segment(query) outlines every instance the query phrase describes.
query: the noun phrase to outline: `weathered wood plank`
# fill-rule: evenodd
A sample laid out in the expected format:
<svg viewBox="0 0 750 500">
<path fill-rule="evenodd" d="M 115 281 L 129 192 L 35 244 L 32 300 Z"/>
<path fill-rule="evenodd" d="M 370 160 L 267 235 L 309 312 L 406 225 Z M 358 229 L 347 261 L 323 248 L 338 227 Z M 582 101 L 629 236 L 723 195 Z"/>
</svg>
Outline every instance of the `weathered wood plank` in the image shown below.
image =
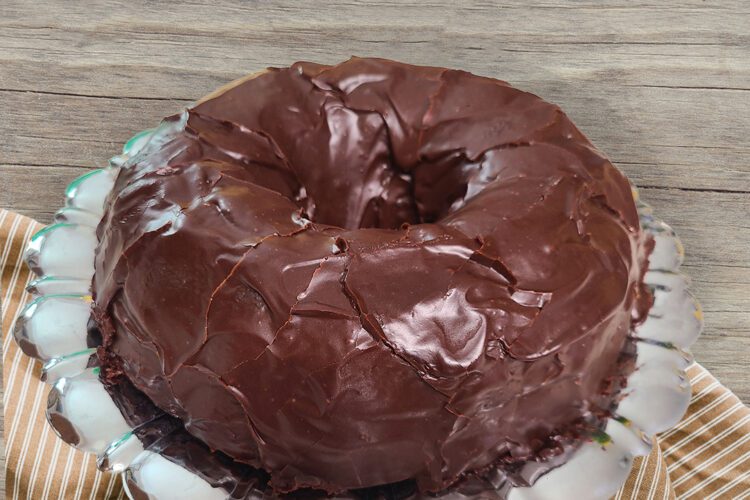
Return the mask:
<svg viewBox="0 0 750 500">
<path fill-rule="evenodd" d="M 0 162 L 10 164 L 90 166 L 102 166 L 111 155 L 118 153 L 123 143 L 137 131 L 155 126 L 162 117 L 178 112 L 188 102 L 175 100 L 155 101 L 135 99 L 100 98 L 20 92 L 0 91 L 0 121 L 14 125 L 5 132 Z"/>
<path fill-rule="evenodd" d="M 571 82 L 567 90 L 544 88 L 542 84 L 537 84 L 539 94 L 562 105 L 584 132 L 637 182 L 648 186 L 741 191 L 750 192 L 750 148 L 745 139 L 746 129 L 743 125 L 750 113 L 750 92 L 736 96 L 734 91 L 712 91 L 697 99 L 694 92 L 682 89 L 618 88 L 579 82 L 578 88 L 585 91 L 578 97 Z M 118 148 L 119 144 L 135 131 L 155 125 L 161 117 L 177 112 L 191 101 L 176 99 L 152 100 L 141 98 L 86 97 L 75 95 L 0 90 L 0 119 L 14 125 L 4 140 L 5 144 L 0 161 L 15 164 L 99 165 Z M 194 97 L 198 97 L 209 90 L 200 89 Z"/>
<path fill-rule="evenodd" d="M 45 223 L 49 223 L 55 211 L 64 204 L 63 188 L 72 180 L 88 171 L 88 168 L 84 168 L 65 166 L 48 166 L 28 167 L 17 165 L 0 165 L 0 177 L 2 184 L 0 190 L 0 207 L 8 207 L 18 212 Z M 28 184 L 28 188 L 24 190 L 18 189 L 9 189 L 5 186 L 16 186 L 20 184 Z"/>
</svg>

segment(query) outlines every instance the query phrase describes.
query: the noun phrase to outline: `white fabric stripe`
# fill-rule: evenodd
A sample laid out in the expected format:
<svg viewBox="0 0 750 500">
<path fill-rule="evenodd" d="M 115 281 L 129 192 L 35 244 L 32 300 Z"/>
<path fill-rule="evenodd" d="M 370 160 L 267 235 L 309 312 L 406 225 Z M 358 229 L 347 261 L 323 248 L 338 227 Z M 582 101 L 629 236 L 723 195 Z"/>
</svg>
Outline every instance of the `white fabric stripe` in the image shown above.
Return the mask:
<svg viewBox="0 0 750 500">
<path fill-rule="evenodd" d="M 6 314 L 11 312 L 9 308 L 10 300 L 16 287 L 16 283 L 23 267 L 23 252 L 21 252 L 13 266 L 13 273 L 8 283 L 8 287 L 3 298 L 3 308 L 6 312 Z M 5 360 L 12 335 L 9 334 L 13 331 L 14 324 L 11 324 L 11 328 L 7 335 L 3 340 L 3 362 Z M 33 225 L 28 226 L 24 235 L 24 241 L 28 240 L 31 232 L 34 230 Z M 20 307 L 16 306 L 16 310 L 10 320 L 14 320 L 20 311 Z M 27 294 L 21 291 L 21 297 Z M 32 277 L 30 272 L 28 278 Z"/>
<path fill-rule="evenodd" d="M 648 500 L 653 500 L 655 497 L 657 491 L 657 487 L 659 483 L 659 476 L 661 472 L 663 460 L 657 455 L 657 465 L 651 485 L 649 489 Z"/>
<path fill-rule="evenodd" d="M 633 488 L 633 492 L 631 496 L 631 500 L 638 500 L 638 496 L 642 481 L 646 471 L 648 467 L 647 465 L 651 456 L 649 453 L 644 459 L 638 472 L 638 474 Z"/>
<path fill-rule="evenodd" d="M 89 500 L 95 500 L 103 475 L 101 471 L 97 468 L 95 471 L 94 481 L 89 496 Z"/>
<path fill-rule="evenodd" d="M 84 453 L 82 461 L 79 470 L 78 478 L 74 495 L 74 500 L 81 500 L 82 491 L 85 484 L 85 479 L 88 467 L 88 463 L 91 456 L 92 455 L 88 453 Z"/>
<path fill-rule="evenodd" d="M 7 378 L 4 382 L 3 404 L 7 412 L 7 407 L 10 400 L 10 397 L 14 395 L 15 391 L 13 387 L 14 385 L 17 373 L 21 366 L 22 352 L 20 348 L 16 347 L 14 357 L 10 364 L 4 366 L 10 366 L 10 372 Z M 23 383 L 24 379 L 21 380 Z"/>
<path fill-rule="evenodd" d="M 624 492 L 622 486 L 618 491 L 614 499 L 615 500 L 622 500 Z M 633 471 L 633 469 L 632 468 L 631 471 L 631 475 Z"/>
<path fill-rule="evenodd" d="M 688 444 L 705 432 L 724 421 L 729 417 L 739 408 L 743 406 L 740 402 L 725 410 L 720 414 L 697 429 L 687 435 L 679 441 L 673 444 L 666 450 L 664 452 L 665 457 L 670 456 L 687 444 Z M 718 439 L 718 435 L 713 438 Z"/>
<path fill-rule="evenodd" d="M 7 296 L 5 303 L 8 303 L 16 286 L 17 280 L 23 267 L 22 259 L 23 255 L 21 252 L 18 257 L 12 277 L 8 287 Z M 8 334 L 4 340 L 3 347 L 3 360 L 5 363 L 6 356 L 12 337 L 9 331 Z M 27 241 L 33 229 L 33 225 L 29 225 L 24 235 L 24 241 Z M 14 312 L 14 318 L 17 317 L 21 310 L 20 301 Z M 26 286 L 31 278 L 31 273 L 28 273 L 26 282 Z M 21 295 L 22 298 L 27 295 L 24 290 Z"/>
<path fill-rule="evenodd" d="M 2 274 L 7 267 L 7 261 L 15 238 L 15 234 L 19 225 L 21 221 L 21 217 L 15 214 L 14 219 L 8 232 L 7 238 L 4 244 L 3 249 L 2 255 L 0 255 L 0 263 L 2 263 L 2 267 L 0 270 L 0 279 L 4 276 Z M 5 302 L 3 299 L 3 305 Z"/>
<path fill-rule="evenodd" d="M 124 496 L 124 488 L 121 488 L 119 495 L 117 496 L 117 500 L 123 500 Z"/>
<path fill-rule="evenodd" d="M 10 429 L 6 437 L 6 449 L 11 449 L 15 439 L 19 425 L 20 417 L 23 413 L 24 405 L 18 405 L 15 412 L 12 417 L 10 423 Z M 33 367 L 33 363 L 29 362 L 27 365 L 25 375 L 22 379 L 22 384 L 21 389 L 17 396 L 18 401 L 25 401 L 27 396 L 30 382 L 33 379 L 31 375 Z M 5 423 L 7 426 L 7 414 L 6 412 L 6 419 Z M 15 368 L 18 365 L 14 365 Z"/>
<path fill-rule="evenodd" d="M 699 391 L 692 395 L 689 405 L 693 406 L 704 397 L 711 394 L 712 390 L 720 385 L 718 380 L 714 380 Z"/>
<path fill-rule="evenodd" d="M 3 259 L 7 264 L 16 234 L 16 233 L 20 225 L 21 218 L 17 216 L 17 218 L 14 222 L 14 226 L 9 234 L 9 238 L 4 251 Z M 22 268 L 22 259 L 23 251 L 20 251 L 15 264 L 12 268 L 14 273 L 10 276 L 17 276 L 20 272 Z M 14 288 L 14 281 L 12 277 L 8 287 L 8 288 L 5 292 L 2 303 L 8 304 Z M 29 224 L 24 233 L 23 244 L 28 240 L 34 227 L 34 224 Z M 3 270 L 7 267 L 3 266 Z"/>
<path fill-rule="evenodd" d="M 681 477 L 677 479 L 673 482 L 673 486 L 677 486 L 681 484 L 721 459 L 725 456 L 733 451 L 738 447 L 749 441 L 750 441 L 750 434 L 747 434 L 709 459 L 698 464 L 691 464 L 691 467 L 689 471 Z"/>
<path fill-rule="evenodd" d="M 116 483 L 119 479 L 119 474 L 117 474 L 111 473 L 109 483 L 105 492 L 104 498 L 108 500 L 109 500 L 112 493 L 114 489 Z"/>
<path fill-rule="evenodd" d="M 697 393 L 693 394 L 690 404 L 691 407 L 697 402 L 702 399 L 706 396 L 712 394 L 714 390 L 721 385 L 716 380 L 710 384 Z M 679 431 L 684 429 L 686 425 L 685 423 L 681 421 L 675 427 L 664 433 L 660 435 L 660 439 L 665 439 L 670 437 Z M 690 409 L 688 409 L 688 413 L 690 413 Z"/>
<path fill-rule="evenodd" d="M 743 462 L 750 458 L 750 451 L 749 450 L 732 462 L 713 474 L 709 477 L 694 486 L 684 494 L 686 497 L 704 488 L 704 487 L 720 478 L 729 471 L 734 469 Z M 750 474 L 750 469 L 748 469 L 731 481 L 711 494 L 708 498 L 719 498 L 719 495 L 729 490 L 739 482 L 741 481 Z"/>
<path fill-rule="evenodd" d="M 744 500 L 750 497 L 750 488 L 748 488 L 748 490 L 737 497 L 736 498 L 735 500 Z"/>
<path fill-rule="evenodd" d="M 20 347 L 16 346 L 13 360 L 10 365 L 11 367 L 10 371 L 8 375 L 8 379 L 4 381 L 4 387 L 6 390 L 3 397 L 3 402 L 7 407 L 10 395 L 14 393 L 14 385 L 16 376 L 21 364 L 20 361 L 23 354 Z M 15 315 L 17 316 L 20 311 L 26 304 L 29 298 L 29 294 L 24 293 L 19 301 Z M 6 356 L 10 349 L 10 343 L 3 353 L 3 363 L 7 363 Z M 8 332 L 8 339 L 12 337 L 12 333 Z M 29 361 L 29 365 L 33 365 L 33 361 Z"/>
<path fill-rule="evenodd" d="M 0 227 L 2 227 L 5 222 L 6 218 L 12 213 L 7 210 L 4 209 L 0 209 Z M 2 259 L 1 257 L 0 259 L 0 267 L 3 267 L 5 263 Z"/>
<path fill-rule="evenodd" d="M 37 422 L 33 417 L 40 411 L 43 384 L 38 386 L 32 409 L 32 418 L 28 419 L 27 430 L 18 461 L 16 465 L 16 475 L 14 485 L 14 499 L 18 498 L 20 485 L 21 472 L 25 464 L 30 446 L 30 440 Z M 20 252 L 14 266 L 14 271 L 3 299 L 3 311 L 7 314 L 13 314 L 13 317 L 17 316 L 21 309 L 25 305 L 27 297 L 23 292 L 21 299 L 17 305 L 15 311 L 11 312 L 9 306 L 10 300 L 15 291 L 18 278 L 22 269 L 23 252 Z M 21 351 L 17 348 L 6 385 L 7 390 L 4 394 L 4 403 L 7 409 L 8 398 L 14 394 L 13 388 L 20 364 Z M 13 417 L 6 447 L 10 448 L 17 435 L 18 423 L 23 411 L 23 405 L 19 405 Z M 22 384 L 20 401 L 24 401 L 29 388 L 29 383 L 32 378 L 33 363 L 29 363 L 26 370 L 26 375 Z M 8 331 L 3 346 L 3 359 L 7 358 L 12 337 L 12 333 Z M 16 216 L 13 228 L 9 234 L 9 242 L 13 240 L 22 217 Z M 28 240 L 34 228 L 34 224 L 30 222 L 24 234 L 24 242 Z M 4 253 L 3 260 L 6 265 L 9 251 Z M 34 460 L 38 465 L 38 456 Z"/>
<path fill-rule="evenodd" d="M 725 401 L 733 396 L 733 393 L 726 391 L 710 403 L 708 404 L 700 410 L 692 414 L 688 413 L 690 416 L 682 421 L 677 426 L 667 433 L 659 436 L 659 441 L 665 440 L 673 435 L 677 430 L 682 431 L 695 421 Z"/>
<path fill-rule="evenodd" d="M 29 492 L 30 498 L 33 498 L 33 493 L 37 486 L 37 477 L 41 462 L 41 459 L 47 446 L 47 441 L 52 433 L 50 425 L 44 425 L 41 438 L 38 444 L 29 480 L 30 487 Z"/>
<path fill-rule="evenodd" d="M 22 353 L 20 348 L 16 347 L 15 351 L 14 360 L 11 365 L 11 369 L 8 380 L 5 381 L 5 388 L 10 392 L 12 391 L 12 387 L 19 363 L 20 357 Z M 12 313 L 14 317 L 17 317 L 21 310 L 25 307 L 28 302 L 30 295 L 24 292 L 21 296 L 14 312 Z M 8 354 L 12 345 L 10 340 L 13 336 L 12 331 L 14 324 L 11 325 L 11 330 L 7 332 L 7 336 L 5 341 L 9 342 L 4 346 L 3 355 L 3 363 L 6 363 Z M 29 275 L 25 284 L 27 285 L 31 276 Z M 4 401 L 7 405 L 7 396 L 4 396 Z"/>
<path fill-rule="evenodd" d="M 13 270 L 3 301 L 4 304 L 9 304 L 16 287 L 17 281 L 24 267 L 23 260 L 23 250 L 18 255 Z M 34 224 L 29 224 L 24 232 L 23 239 L 24 244 L 30 238 L 31 234 L 34 230 Z M 4 340 L 3 349 L 7 350 L 12 335 L 8 335 Z"/>
<path fill-rule="evenodd" d="M 15 476 L 13 500 L 18 500 L 19 496 L 19 492 L 23 469 L 30 446 L 30 442 L 38 420 L 34 417 L 38 415 L 40 411 L 41 402 L 43 398 L 42 396 L 46 393 L 44 384 L 38 384 L 30 414 L 27 419 L 26 431 L 23 440 L 19 458 L 15 468 Z"/>
<path fill-rule="evenodd" d="M 692 366 L 697 366 L 700 368 L 700 372 L 696 375 L 694 377 L 690 378 L 690 381 L 691 385 L 695 385 L 708 376 L 708 372 L 699 365 L 695 364 L 694 364 L 686 370 L 687 371 L 691 371 L 689 370 L 693 367 Z"/>
<path fill-rule="evenodd" d="M 750 412 L 739 420 L 727 428 L 722 431 L 710 440 L 702 444 L 692 451 L 674 462 L 668 466 L 668 471 L 671 471 L 685 463 L 704 451 L 725 437 L 729 435 L 749 421 L 750 421 Z"/>
<path fill-rule="evenodd" d="M 696 393 L 691 396 L 690 405 L 693 406 L 698 402 L 708 395 L 712 394 L 714 389 L 720 386 L 719 380 L 714 380 L 706 386 Z"/>
<path fill-rule="evenodd" d="M 7 261 L 7 254 L 10 252 L 6 252 L 6 248 L 10 246 L 11 242 L 13 239 L 13 233 L 9 231 L 6 240 L 3 245 L 3 251 L 0 255 L 0 282 L 2 282 L 3 273 L 6 267 Z M 8 215 L 9 215 L 9 212 L 4 210 L 0 210 L 0 228 L 4 225 Z"/>
<path fill-rule="evenodd" d="M 62 445 L 62 439 L 56 439 L 52 454 L 45 478 L 44 486 L 40 500 L 49 500 L 49 494 L 51 486 L 54 471 L 56 470 L 58 463 L 60 452 Z"/>
<path fill-rule="evenodd" d="M 58 496 L 58 500 L 64 500 L 67 498 L 65 496 L 69 481 L 76 450 L 72 447 L 68 447 L 68 455 L 61 482 L 61 488 Z"/>
</svg>

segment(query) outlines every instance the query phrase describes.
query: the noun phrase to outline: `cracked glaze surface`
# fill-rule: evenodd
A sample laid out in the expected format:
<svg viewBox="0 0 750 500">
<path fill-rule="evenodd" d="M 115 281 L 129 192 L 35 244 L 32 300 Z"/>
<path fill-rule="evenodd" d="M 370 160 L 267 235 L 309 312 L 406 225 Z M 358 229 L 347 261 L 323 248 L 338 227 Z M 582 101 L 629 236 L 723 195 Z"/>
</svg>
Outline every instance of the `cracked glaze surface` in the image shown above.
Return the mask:
<svg viewBox="0 0 750 500">
<path fill-rule="evenodd" d="M 163 123 L 157 133 L 120 173 L 99 231 L 94 286 L 96 316 L 105 340 L 100 353 L 110 378 L 122 373 L 159 406 L 182 420 L 190 433 L 236 460 L 268 470 L 273 487 L 282 492 L 307 487 L 336 492 L 415 478 L 422 491 L 439 491 L 465 475 L 494 465 L 511 472 L 521 464 L 555 455 L 584 428 L 599 425 L 616 402 L 616 392 L 633 365 L 624 360 L 630 329 L 644 317 L 652 299 L 642 281 L 651 242 L 642 234 L 628 182 L 557 107 L 499 81 L 462 72 L 369 59 L 354 59 L 334 67 L 302 62 L 245 80 Z"/>
</svg>

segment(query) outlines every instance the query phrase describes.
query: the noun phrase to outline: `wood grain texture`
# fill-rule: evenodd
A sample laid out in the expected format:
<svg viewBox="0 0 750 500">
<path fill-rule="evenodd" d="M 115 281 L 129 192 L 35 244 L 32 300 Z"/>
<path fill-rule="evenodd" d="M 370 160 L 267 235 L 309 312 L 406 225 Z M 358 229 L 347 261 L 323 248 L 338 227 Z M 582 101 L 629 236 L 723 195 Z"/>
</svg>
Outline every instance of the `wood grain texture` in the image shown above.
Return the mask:
<svg viewBox="0 0 750 500">
<path fill-rule="evenodd" d="M 0 205 L 46 221 L 60 204 L 63 185 L 87 169 L 103 165 L 127 138 L 230 80 L 269 66 L 283 66 L 300 59 L 334 64 L 352 55 L 388 57 L 408 62 L 460 68 L 505 80 L 561 105 L 585 133 L 641 188 L 643 198 L 680 233 L 688 252 L 684 270 L 693 277 L 694 289 L 705 307 L 706 329 L 694 350 L 696 358 L 746 402 L 750 402 L 750 108 L 750 3 L 743 1 L 547 1 L 531 5 L 521 0 L 501 3 L 432 0 L 412 5 L 382 0 L 364 2 L 186 1 L 164 5 L 146 0 L 73 2 L 63 1 L 3 0 L 0 4 Z"/>
</svg>

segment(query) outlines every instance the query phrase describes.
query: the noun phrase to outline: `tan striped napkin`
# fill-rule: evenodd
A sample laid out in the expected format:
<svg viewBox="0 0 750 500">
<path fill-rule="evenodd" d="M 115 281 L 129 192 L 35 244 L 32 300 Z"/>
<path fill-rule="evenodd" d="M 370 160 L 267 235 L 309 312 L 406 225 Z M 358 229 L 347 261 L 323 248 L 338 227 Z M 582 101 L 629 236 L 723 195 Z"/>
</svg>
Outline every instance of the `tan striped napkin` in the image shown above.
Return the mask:
<svg viewBox="0 0 750 500">
<path fill-rule="evenodd" d="M 3 363 L 6 459 L 6 493 L 8 499 L 123 499 L 123 493 L 118 477 L 96 470 L 94 457 L 77 451 L 65 445 L 52 433 L 43 416 L 48 389 L 39 379 L 40 365 L 21 354 L 10 334 L 13 321 L 29 298 L 24 289 L 30 278 L 30 273 L 21 261 L 24 244 L 40 226 L 34 220 L 0 209 L 0 293 L 2 305 Z M 695 364 L 688 370 L 693 386 L 693 396 L 687 415 L 676 428 L 660 436 L 650 456 L 638 459 L 626 484 L 615 499 L 735 499 L 750 498 L 750 409 L 700 365 Z"/>
</svg>

